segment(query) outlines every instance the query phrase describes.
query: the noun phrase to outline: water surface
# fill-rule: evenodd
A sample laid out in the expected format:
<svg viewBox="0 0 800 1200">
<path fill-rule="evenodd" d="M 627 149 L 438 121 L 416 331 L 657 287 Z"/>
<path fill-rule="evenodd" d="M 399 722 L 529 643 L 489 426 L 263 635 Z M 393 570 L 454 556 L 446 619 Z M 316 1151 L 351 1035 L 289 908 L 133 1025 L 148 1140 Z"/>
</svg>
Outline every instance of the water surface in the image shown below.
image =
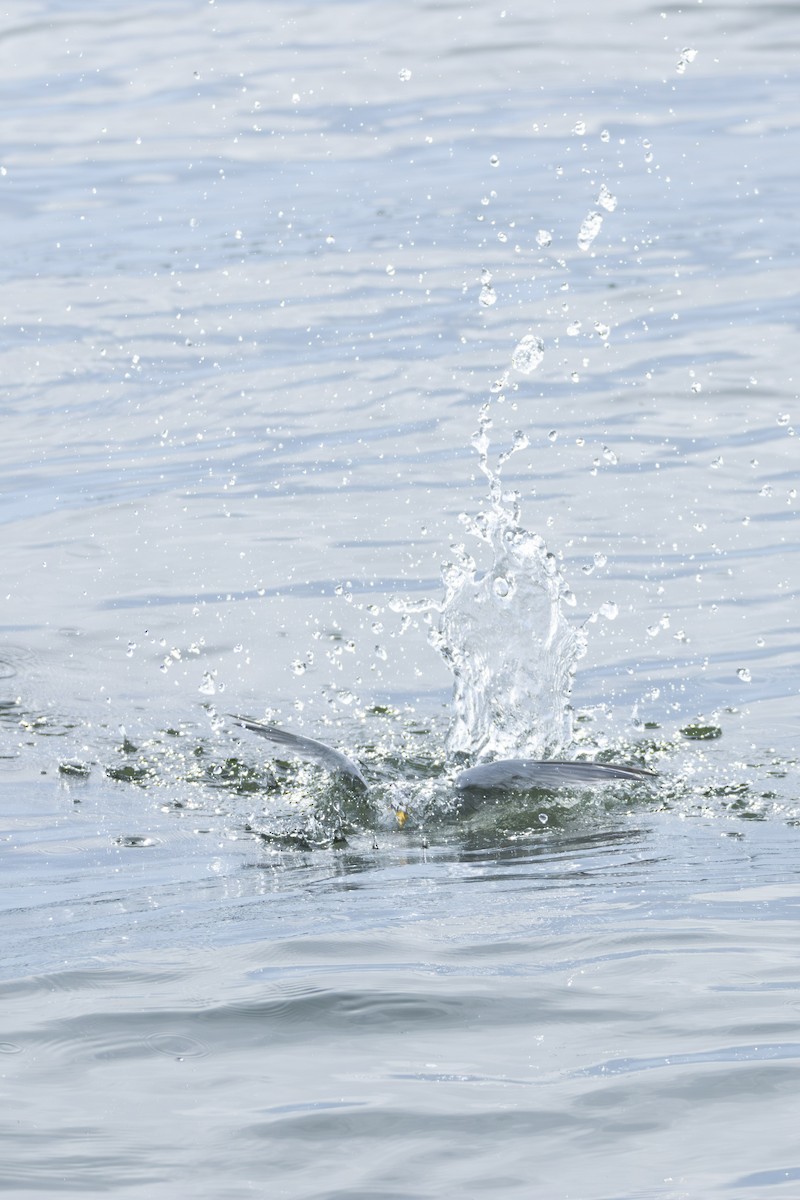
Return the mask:
<svg viewBox="0 0 800 1200">
<path fill-rule="evenodd" d="M 798 1195 L 797 681 L 797 25 L 792 7 L 702 4 L 678 11 L 621 0 L 594 14 L 568 3 L 530 11 L 440 3 L 393 3 L 81 5 L 11 3 L 0 39 L 6 132 L 0 160 L 5 242 L 2 260 L 0 762 L 3 939 L 0 1065 L 5 1093 L 1 1179 L 8 1195 L 172 1196 L 190 1180 L 198 1196 L 414 1197 L 525 1195 L 602 1200 Z M 485 511 L 487 488 L 471 438 L 489 400 L 493 463 L 521 431 L 529 441 L 502 468 L 527 529 L 543 535 L 576 601 L 563 611 L 587 642 L 572 691 L 577 750 L 657 768 L 660 787 L 505 802 L 463 815 L 450 802 L 446 740 L 452 678 L 428 637 L 452 544 L 479 552 L 460 517 Z M 308 768 L 270 767 L 260 744 L 221 719 L 229 710 L 266 716 L 356 754 L 372 789 L 358 805 Z M 542 361 L 526 374 L 511 363 L 527 336 L 542 340 Z"/>
</svg>

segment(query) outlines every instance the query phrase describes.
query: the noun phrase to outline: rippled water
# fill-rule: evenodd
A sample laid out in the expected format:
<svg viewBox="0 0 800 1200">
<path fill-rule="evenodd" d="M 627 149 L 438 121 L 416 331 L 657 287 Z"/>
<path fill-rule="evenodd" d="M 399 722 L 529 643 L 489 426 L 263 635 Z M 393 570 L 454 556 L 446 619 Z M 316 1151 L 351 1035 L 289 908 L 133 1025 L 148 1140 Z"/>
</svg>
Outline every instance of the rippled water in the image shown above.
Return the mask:
<svg viewBox="0 0 800 1200">
<path fill-rule="evenodd" d="M 6 120 L 0 179 L 4 230 L 1 375 L 3 575 L 0 645 L 0 893 L 3 911 L 0 1060 L 6 1103 L 0 1176 L 6 1194 L 279 1195 L 320 1198 L 533 1195 L 591 1200 L 800 1195 L 795 1092 L 800 1041 L 797 952 L 798 487 L 796 294 L 797 24 L 792 6 L 549 6 L 537 13 L 479 5 L 166 3 L 154 8 L 44 2 L 8 5 L 0 45 Z M 571 753 L 651 766 L 659 785 L 499 797 L 466 812 L 453 791 L 452 677 L 429 640 L 449 585 L 492 567 L 491 548 L 471 536 L 488 510 L 479 414 L 488 403 L 492 460 L 503 454 L 501 505 L 553 555 L 565 621 L 557 666 L 585 641 L 571 696 Z M 250 712 L 341 747 L 357 759 L 371 787 L 355 798 L 307 765 L 270 762 L 264 746 L 223 716 Z M 500 584 L 491 663 L 514 665 Z"/>
</svg>

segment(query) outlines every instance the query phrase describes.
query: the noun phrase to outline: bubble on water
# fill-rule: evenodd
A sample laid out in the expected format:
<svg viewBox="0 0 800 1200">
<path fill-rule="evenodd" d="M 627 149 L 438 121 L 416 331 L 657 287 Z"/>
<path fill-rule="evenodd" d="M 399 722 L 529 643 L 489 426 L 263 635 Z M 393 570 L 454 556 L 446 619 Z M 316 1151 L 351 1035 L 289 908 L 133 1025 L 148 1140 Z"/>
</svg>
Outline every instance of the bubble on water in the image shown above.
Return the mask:
<svg viewBox="0 0 800 1200">
<path fill-rule="evenodd" d="M 698 52 L 696 49 L 687 47 L 682 50 L 676 65 L 676 72 L 682 74 L 686 71 L 687 66 L 691 64 L 695 59 Z"/>
<path fill-rule="evenodd" d="M 539 229 L 536 235 L 536 243 L 541 248 L 545 248 L 551 245 L 553 237 L 551 230 Z"/>
<path fill-rule="evenodd" d="M 567 326 L 566 332 L 568 336 L 574 337 L 579 335 L 582 326 L 580 320 L 575 320 Z"/>
<path fill-rule="evenodd" d="M 541 338 L 533 334 L 527 334 L 517 345 L 512 356 L 512 367 L 517 371 L 523 374 L 529 374 L 539 366 L 544 357 L 544 344 Z"/>
<path fill-rule="evenodd" d="M 496 303 L 497 295 L 495 291 L 491 285 L 485 284 L 481 289 L 479 296 L 479 302 L 482 307 L 491 307 Z"/>
<path fill-rule="evenodd" d="M 407 82 L 412 78 L 412 73 L 410 69 L 406 67 L 403 68 L 398 71 L 398 77 L 401 82 Z"/>
<path fill-rule="evenodd" d="M 749 668 L 744 667 L 737 669 L 737 675 L 740 680 L 748 683 L 752 681 L 752 677 L 751 672 Z"/>
<path fill-rule="evenodd" d="M 597 203 L 611 213 L 617 208 L 618 200 L 616 196 L 611 193 L 605 183 L 601 184 L 597 199 Z"/>
<path fill-rule="evenodd" d="M 547 824 L 549 819 L 547 813 L 542 812 L 538 814 L 538 818 L 539 822 L 543 825 Z"/>
<path fill-rule="evenodd" d="M 591 211 L 584 219 L 581 225 L 578 236 L 578 247 L 583 251 L 587 251 L 599 233 L 603 223 L 603 217 L 598 211 Z"/>
</svg>

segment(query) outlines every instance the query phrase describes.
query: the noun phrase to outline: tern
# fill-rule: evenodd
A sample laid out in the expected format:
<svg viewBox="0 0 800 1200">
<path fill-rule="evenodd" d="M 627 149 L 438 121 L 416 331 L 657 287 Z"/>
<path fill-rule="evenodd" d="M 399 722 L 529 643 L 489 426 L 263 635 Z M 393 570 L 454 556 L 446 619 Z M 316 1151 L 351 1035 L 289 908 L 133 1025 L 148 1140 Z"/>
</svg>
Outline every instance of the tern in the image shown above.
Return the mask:
<svg viewBox="0 0 800 1200">
<path fill-rule="evenodd" d="M 567 786 L 597 785 L 617 781 L 651 781 L 657 778 L 656 773 L 637 766 L 580 761 L 514 758 L 497 760 L 462 770 L 455 776 L 454 787 L 466 797 L 484 793 L 521 793 L 536 790 L 555 790 Z M 358 766 L 342 752 L 314 739 L 236 714 L 228 714 L 231 720 L 243 728 L 265 739 L 275 751 L 318 765 L 359 792 L 367 791 L 368 784 Z M 405 822 L 407 814 L 404 807 L 395 811 L 401 827 Z"/>
</svg>

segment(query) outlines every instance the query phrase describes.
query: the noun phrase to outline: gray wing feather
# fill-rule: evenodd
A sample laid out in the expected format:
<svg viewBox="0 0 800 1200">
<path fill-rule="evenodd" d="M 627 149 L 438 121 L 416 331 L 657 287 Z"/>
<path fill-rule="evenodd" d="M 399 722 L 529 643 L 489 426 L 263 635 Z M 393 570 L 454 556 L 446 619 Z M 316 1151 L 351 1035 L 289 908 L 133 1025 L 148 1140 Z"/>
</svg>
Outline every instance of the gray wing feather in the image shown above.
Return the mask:
<svg viewBox="0 0 800 1200">
<path fill-rule="evenodd" d="M 227 714 L 240 726 L 264 738 L 275 750 L 299 759 L 317 764 L 332 773 L 340 775 L 362 788 L 367 788 L 367 783 L 359 769 L 346 755 L 314 739 L 296 734 L 235 714 Z"/>
<path fill-rule="evenodd" d="M 635 766 L 618 766 L 610 764 L 553 760 L 509 759 L 479 765 L 461 772 L 456 778 L 455 785 L 458 790 L 511 791 L 526 791 L 538 788 L 551 789 L 572 785 L 600 784 L 617 780 L 651 780 L 657 777 L 654 773 Z"/>
</svg>

